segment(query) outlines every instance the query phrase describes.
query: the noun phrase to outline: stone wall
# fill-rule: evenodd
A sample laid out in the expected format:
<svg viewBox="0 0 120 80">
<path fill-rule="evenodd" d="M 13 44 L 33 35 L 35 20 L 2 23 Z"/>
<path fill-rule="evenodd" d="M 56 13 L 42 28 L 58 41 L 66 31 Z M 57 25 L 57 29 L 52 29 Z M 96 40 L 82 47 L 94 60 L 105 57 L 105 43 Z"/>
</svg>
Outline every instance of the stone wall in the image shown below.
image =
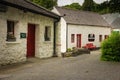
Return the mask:
<svg viewBox="0 0 120 80">
<path fill-rule="evenodd" d="M 35 14 L 28 12 L 24 12 L 21 10 L 15 9 L 17 8 L 8 7 L 8 11 L 6 12 L 0 12 L 0 65 L 4 65 L 9 64 L 20 62 L 26 61 L 27 57 L 26 59 L 27 45 L 27 38 L 23 39 L 20 39 L 20 33 L 27 33 L 27 31 L 28 23 L 35 24 L 36 26 L 36 34 L 35 38 L 36 36 L 35 47 L 36 47 L 35 52 L 35 57 L 42 58 L 44 58 L 51 57 L 53 53 L 53 26 L 54 20 L 51 18 L 39 15 L 40 14 Z M 15 42 L 8 42 L 6 41 L 7 29 L 7 20 L 12 20 L 16 22 L 15 31 L 15 35 L 17 39 Z M 50 26 L 51 28 L 51 40 L 49 41 L 44 41 L 44 34 L 45 26 Z"/>
</svg>

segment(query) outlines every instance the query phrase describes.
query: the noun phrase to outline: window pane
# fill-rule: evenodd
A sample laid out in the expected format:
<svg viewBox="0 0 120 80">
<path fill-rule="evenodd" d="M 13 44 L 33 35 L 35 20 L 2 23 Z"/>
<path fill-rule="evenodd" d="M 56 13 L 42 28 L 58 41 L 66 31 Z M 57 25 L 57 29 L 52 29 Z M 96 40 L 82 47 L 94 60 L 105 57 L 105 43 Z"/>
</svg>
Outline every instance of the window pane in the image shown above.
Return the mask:
<svg viewBox="0 0 120 80">
<path fill-rule="evenodd" d="M 7 41 L 15 41 L 16 39 L 14 35 L 14 25 L 15 25 L 14 21 L 7 21 Z"/>
<path fill-rule="evenodd" d="M 45 32 L 44 37 L 45 41 L 50 41 L 51 37 L 51 28 L 49 27 L 45 27 Z"/>
<path fill-rule="evenodd" d="M 99 35 L 99 42 L 102 42 L 102 35 Z"/>
<path fill-rule="evenodd" d="M 93 42 L 95 39 L 95 35 L 93 34 L 88 34 L 88 41 Z"/>
<path fill-rule="evenodd" d="M 71 43 L 74 43 L 75 39 L 74 41 L 75 37 L 75 34 L 71 34 Z"/>
<path fill-rule="evenodd" d="M 109 36 L 107 35 L 106 35 L 104 36 L 106 40 Z"/>
</svg>

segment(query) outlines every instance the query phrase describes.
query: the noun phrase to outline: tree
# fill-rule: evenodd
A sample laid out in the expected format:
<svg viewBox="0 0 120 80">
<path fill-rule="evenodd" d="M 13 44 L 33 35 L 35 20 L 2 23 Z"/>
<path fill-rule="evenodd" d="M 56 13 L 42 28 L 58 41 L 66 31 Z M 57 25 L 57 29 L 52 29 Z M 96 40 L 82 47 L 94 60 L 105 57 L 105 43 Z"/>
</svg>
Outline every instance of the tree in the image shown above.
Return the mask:
<svg viewBox="0 0 120 80">
<path fill-rule="evenodd" d="M 101 13 L 102 14 L 109 13 L 110 11 L 109 5 L 109 1 L 104 1 L 103 3 L 99 4 L 98 4 L 97 8 L 97 12 Z"/>
<path fill-rule="evenodd" d="M 64 6 L 63 7 L 76 10 L 80 10 L 81 9 L 81 5 L 78 3 L 72 3 L 72 4 Z"/>
<path fill-rule="evenodd" d="M 57 0 L 30 0 L 33 2 L 41 6 L 51 10 L 53 7 L 57 5 Z"/>
<path fill-rule="evenodd" d="M 95 7 L 95 2 L 92 0 L 85 0 L 82 6 L 82 10 L 89 11 L 94 11 Z"/>
<path fill-rule="evenodd" d="M 111 13 L 115 12 L 119 12 L 120 14 L 120 0 L 110 0 L 109 5 L 110 3 L 110 12 L 113 12 Z"/>
</svg>

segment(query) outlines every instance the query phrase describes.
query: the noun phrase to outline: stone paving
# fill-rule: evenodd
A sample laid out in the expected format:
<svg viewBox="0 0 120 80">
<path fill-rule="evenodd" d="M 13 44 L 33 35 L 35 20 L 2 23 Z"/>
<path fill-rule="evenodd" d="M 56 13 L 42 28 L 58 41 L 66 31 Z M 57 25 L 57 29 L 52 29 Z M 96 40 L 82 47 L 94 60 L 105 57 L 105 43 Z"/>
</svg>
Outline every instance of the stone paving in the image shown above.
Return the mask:
<svg viewBox="0 0 120 80">
<path fill-rule="evenodd" d="M 0 80 L 120 80 L 120 63 L 118 62 L 110 62 L 100 61 L 99 56 L 100 58 L 100 51 L 92 51 L 91 54 L 84 54 L 76 57 L 62 58 L 54 58 L 42 60 L 40 59 L 34 59 L 34 58 L 29 60 L 25 63 L 19 64 L 14 65 L 0 68 Z"/>
</svg>

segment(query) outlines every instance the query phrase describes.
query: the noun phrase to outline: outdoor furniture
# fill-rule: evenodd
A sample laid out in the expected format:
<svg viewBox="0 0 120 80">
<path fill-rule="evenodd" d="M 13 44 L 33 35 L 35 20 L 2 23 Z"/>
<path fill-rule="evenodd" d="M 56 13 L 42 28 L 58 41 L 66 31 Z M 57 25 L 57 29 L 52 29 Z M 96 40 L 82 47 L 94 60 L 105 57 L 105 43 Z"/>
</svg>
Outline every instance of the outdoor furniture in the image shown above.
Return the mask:
<svg viewBox="0 0 120 80">
<path fill-rule="evenodd" d="M 97 46 L 93 45 L 93 43 L 88 43 L 84 46 L 82 47 L 90 50 L 96 49 L 96 47 Z"/>
</svg>

